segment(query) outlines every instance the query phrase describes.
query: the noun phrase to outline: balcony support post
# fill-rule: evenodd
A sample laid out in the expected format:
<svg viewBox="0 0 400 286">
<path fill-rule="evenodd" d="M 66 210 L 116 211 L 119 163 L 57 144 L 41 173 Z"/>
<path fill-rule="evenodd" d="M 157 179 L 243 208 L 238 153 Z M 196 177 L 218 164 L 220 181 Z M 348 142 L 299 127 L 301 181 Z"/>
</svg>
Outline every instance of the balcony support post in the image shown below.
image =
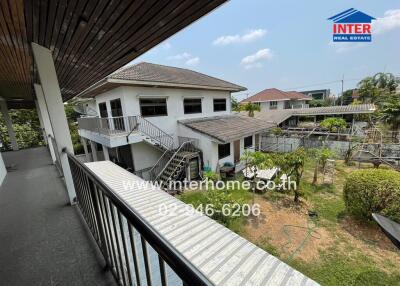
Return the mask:
<svg viewBox="0 0 400 286">
<path fill-rule="evenodd" d="M 92 156 L 92 161 L 94 162 L 98 161 L 97 152 L 97 143 L 91 140 L 90 141 Z"/>
<path fill-rule="evenodd" d="M 41 115 L 41 117 L 43 121 L 46 140 L 47 140 L 53 164 L 54 164 L 56 160 L 56 156 L 54 152 L 54 147 L 52 141 L 47 137 L 51 136 L 54 137 L 54 136 L 48 112 L 42 88 L 42 86 L 38 84 L 34 84 L 34 88 L 36 96 L 36 100 L 38 105 L 38 111 Z"/>
<path fill-rule="evenodd" d="M 53 131 L 56 143 L 61 165 L 68 194 L 71 205 L 76 204 L 76 195 L 70 167 L 66 151 L 63 152 L 64 149 L 73 155 L 74 152 L 63 102 L 51 51 L 50 50 L 35 43 L 32 43 L 32 50 L 42 88 L 44 99 L 49 117 L 52 131 Z"/>
<path fill-rule="evenodd" d="M 37 113 L 42 134 L 45 145 L 48 145 L 48 138 L 46 134 L 46 133 L 42 116 L 40 109 L 39 103 L 38 102 L 36 98 L 34 100 Z"/>
<path fill-rule="evenodd" d="M 12 120 L 9 114 L 9 109 L 8 111 L 7 103 L 5 100 L 1 99 L 0 102 L 1 112 L 6 125 L 12 150 L 14 151 L 18 151 L 19 149 L 12 123 Z"/>
<path fill-rule="evenodd" d="M 104 155 L 104 160 L 108 160 L 108 161 L 110 160 L 109 155 L 109 151 L 107 146 L 105 145 L 102 146 L 102 147 Z"/>
<path fill-rule="evenodd" d="M 91 158 L 89 153 L 88 150 L 87 143 L 87 139 L 82 137 L 80 138 L 81 142 L 82 146 L 83 146 L 86 158 L 87 163 L 88 162 L 91 162 Z"/>
</svg>

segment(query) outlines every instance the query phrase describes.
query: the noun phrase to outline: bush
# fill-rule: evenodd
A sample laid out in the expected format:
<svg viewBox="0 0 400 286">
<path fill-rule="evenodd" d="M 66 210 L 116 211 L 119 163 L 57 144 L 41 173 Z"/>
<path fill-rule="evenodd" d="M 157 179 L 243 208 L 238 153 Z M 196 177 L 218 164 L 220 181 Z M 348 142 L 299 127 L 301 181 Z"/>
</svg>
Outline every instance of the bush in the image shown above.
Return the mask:
<svg viewBox="0 0 400 286">
<path fill-rule="evenodd" d="M 347 211 L 351 214 L 358 218 L 365 219 L 371 219 L 371 213 L 378 213 L 388 217 L 400 223 L 400 174 L 394 170 L 374 169 L 353 171 L 346 180 L 344 187 L 344 199 Z"/>
</svg>

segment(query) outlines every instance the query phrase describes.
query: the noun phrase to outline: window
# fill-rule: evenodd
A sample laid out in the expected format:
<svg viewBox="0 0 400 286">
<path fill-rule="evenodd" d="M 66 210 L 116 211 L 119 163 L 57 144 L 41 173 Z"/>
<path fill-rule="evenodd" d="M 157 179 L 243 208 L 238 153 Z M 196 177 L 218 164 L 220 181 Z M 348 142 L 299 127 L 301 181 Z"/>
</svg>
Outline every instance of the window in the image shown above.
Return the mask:
<svg viewBox="0 0 400 286">
<path fill-rule="evenodd" d="M 106 104 L 107 103 L 103 102 L 98 104 L 100 116 L 102 118 L 107 118 L 108 116 Z"/>
<path fill-rule="evenodd" d="M 229 156 L 230 154 L 230 143 L 225 143 L 227 144 L 219 144 L 218 147 L 218 159 L 221 159 Z"/>
<path fill-rule="evenodd" d="M 247 136 L 249 137 L 245 137 L 244 140 L 244 148 L 248 148 L 253 146 L 253 136 Z"/>
<path fill-rule="evenodd" d="M 219 111 L 226 111 L 226 100 L 225 98 L 221 98 L 219 99 L 214 99 L 213 102 L 214 108 L 214 112 Z"/>
<path fill-rule="evenodd" d="M 166 98 L 142 98 L 141 100 L 140 98 L 140 103 L 141 115 L 144 116 L 167 116 L 167 107 Z"/>
<path fill-rule="evenodd" d="M 123 116 L 122 108 L 121 104 L 121 100 L 120 99 L 110 100 L 111 113 L 113 117 L 116 117 Z"/>
<path fill-rule="evenodd" d="M 279 102 L 275 101 L 270 101 L 270 109 L 277 109 L 277 103 Z"/>
<path fill-rule="evenodd" d="M 191 114 L 198 113 L 202 113 L 202 102 L 201 98 L 185 98 L 183 102 L 184 106 L 184 114 Z"/>
</svg>

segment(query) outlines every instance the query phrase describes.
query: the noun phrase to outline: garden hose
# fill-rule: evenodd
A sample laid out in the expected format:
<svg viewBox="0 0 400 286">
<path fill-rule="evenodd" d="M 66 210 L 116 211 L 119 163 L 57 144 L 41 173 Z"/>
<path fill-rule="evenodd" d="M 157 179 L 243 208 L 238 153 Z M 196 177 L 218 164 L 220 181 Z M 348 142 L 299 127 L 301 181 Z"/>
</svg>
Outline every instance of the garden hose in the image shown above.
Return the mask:
<svg viewBox="0 0 400 286">
<path fill-rule="evenodd" d="M 292 261 L 293 258 L 306 246 L 309 241 L 310 238 L 321 239 L 321 235 L 315 230 L 317 228 L 318 224 L 318 218 L 311 218 L 309 217 L 307 222 L 307 226 L 306 227 L 297 225 L 291 225 L 289 224 L 283 225 L 282 230 L 286 237 L 287 237 L 288 241 L 284 246 L 284 247 L 292 243 L 292 237 L 290 236 L 289 229 L 291 228 L 295 228 L 302 229 L 306 230 L 306 235 L 299 245 L 291 254 L 288 258 L 288 262 Z"/>
</svg>

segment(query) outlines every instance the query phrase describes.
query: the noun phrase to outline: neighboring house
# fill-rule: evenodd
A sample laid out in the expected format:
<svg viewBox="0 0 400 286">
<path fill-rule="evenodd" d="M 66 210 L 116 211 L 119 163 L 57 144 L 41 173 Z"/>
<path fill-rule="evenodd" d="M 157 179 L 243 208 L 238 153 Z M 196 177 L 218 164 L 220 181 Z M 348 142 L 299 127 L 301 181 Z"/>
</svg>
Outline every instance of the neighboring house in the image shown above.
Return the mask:
<svg viewBox="0 0 400 286">
<path fill-rule="evenodd" d="M 271 89 L 266 89 L 252 96 L 241 101 L 240 104 L 244 104 L 250 102 L 260 105 L 261 111 L 274 110 L 290 109 L 299 108 L 304 108 L 308 107 L 307 101 L 312 100 L 312 98 L 301 93 L 294 91 L 285 92 L 275 88 L 269 88 Z"/>
<path fill-rule="evenodd" d="M 311 97 L 316 100 L 324 100 L 330 96 L 330 89 L 318 89 L 320 90 L 316 90 L 298 91 L 301 93 L 307 96 Z"/>
<path fill-rule="evenodd" d="M 216 170 L 226 162 L 237 163 L 246 148 L 257 147 L 258 135 L 272 125 L 259 120 L 231 113 L 231 93 L 246 90 L 246 88 L 203 74 L 191 70 L 148 63 L 139 63 L 116 72 L 93 86 L 79 96 L 93 99 L 90 107 L 96 109 L 100 117 L 85 117 L 79 119 L 79 133 L 82 138 L 90 140 L 92 148 L 96 148 L 96 143 L 101 144 L 105 157 L 136 173 L 147 179 L 158 177 L 166 181 L 183 172 L 189 178 L 197 177 L 201 168 Z"/>
</svg>

